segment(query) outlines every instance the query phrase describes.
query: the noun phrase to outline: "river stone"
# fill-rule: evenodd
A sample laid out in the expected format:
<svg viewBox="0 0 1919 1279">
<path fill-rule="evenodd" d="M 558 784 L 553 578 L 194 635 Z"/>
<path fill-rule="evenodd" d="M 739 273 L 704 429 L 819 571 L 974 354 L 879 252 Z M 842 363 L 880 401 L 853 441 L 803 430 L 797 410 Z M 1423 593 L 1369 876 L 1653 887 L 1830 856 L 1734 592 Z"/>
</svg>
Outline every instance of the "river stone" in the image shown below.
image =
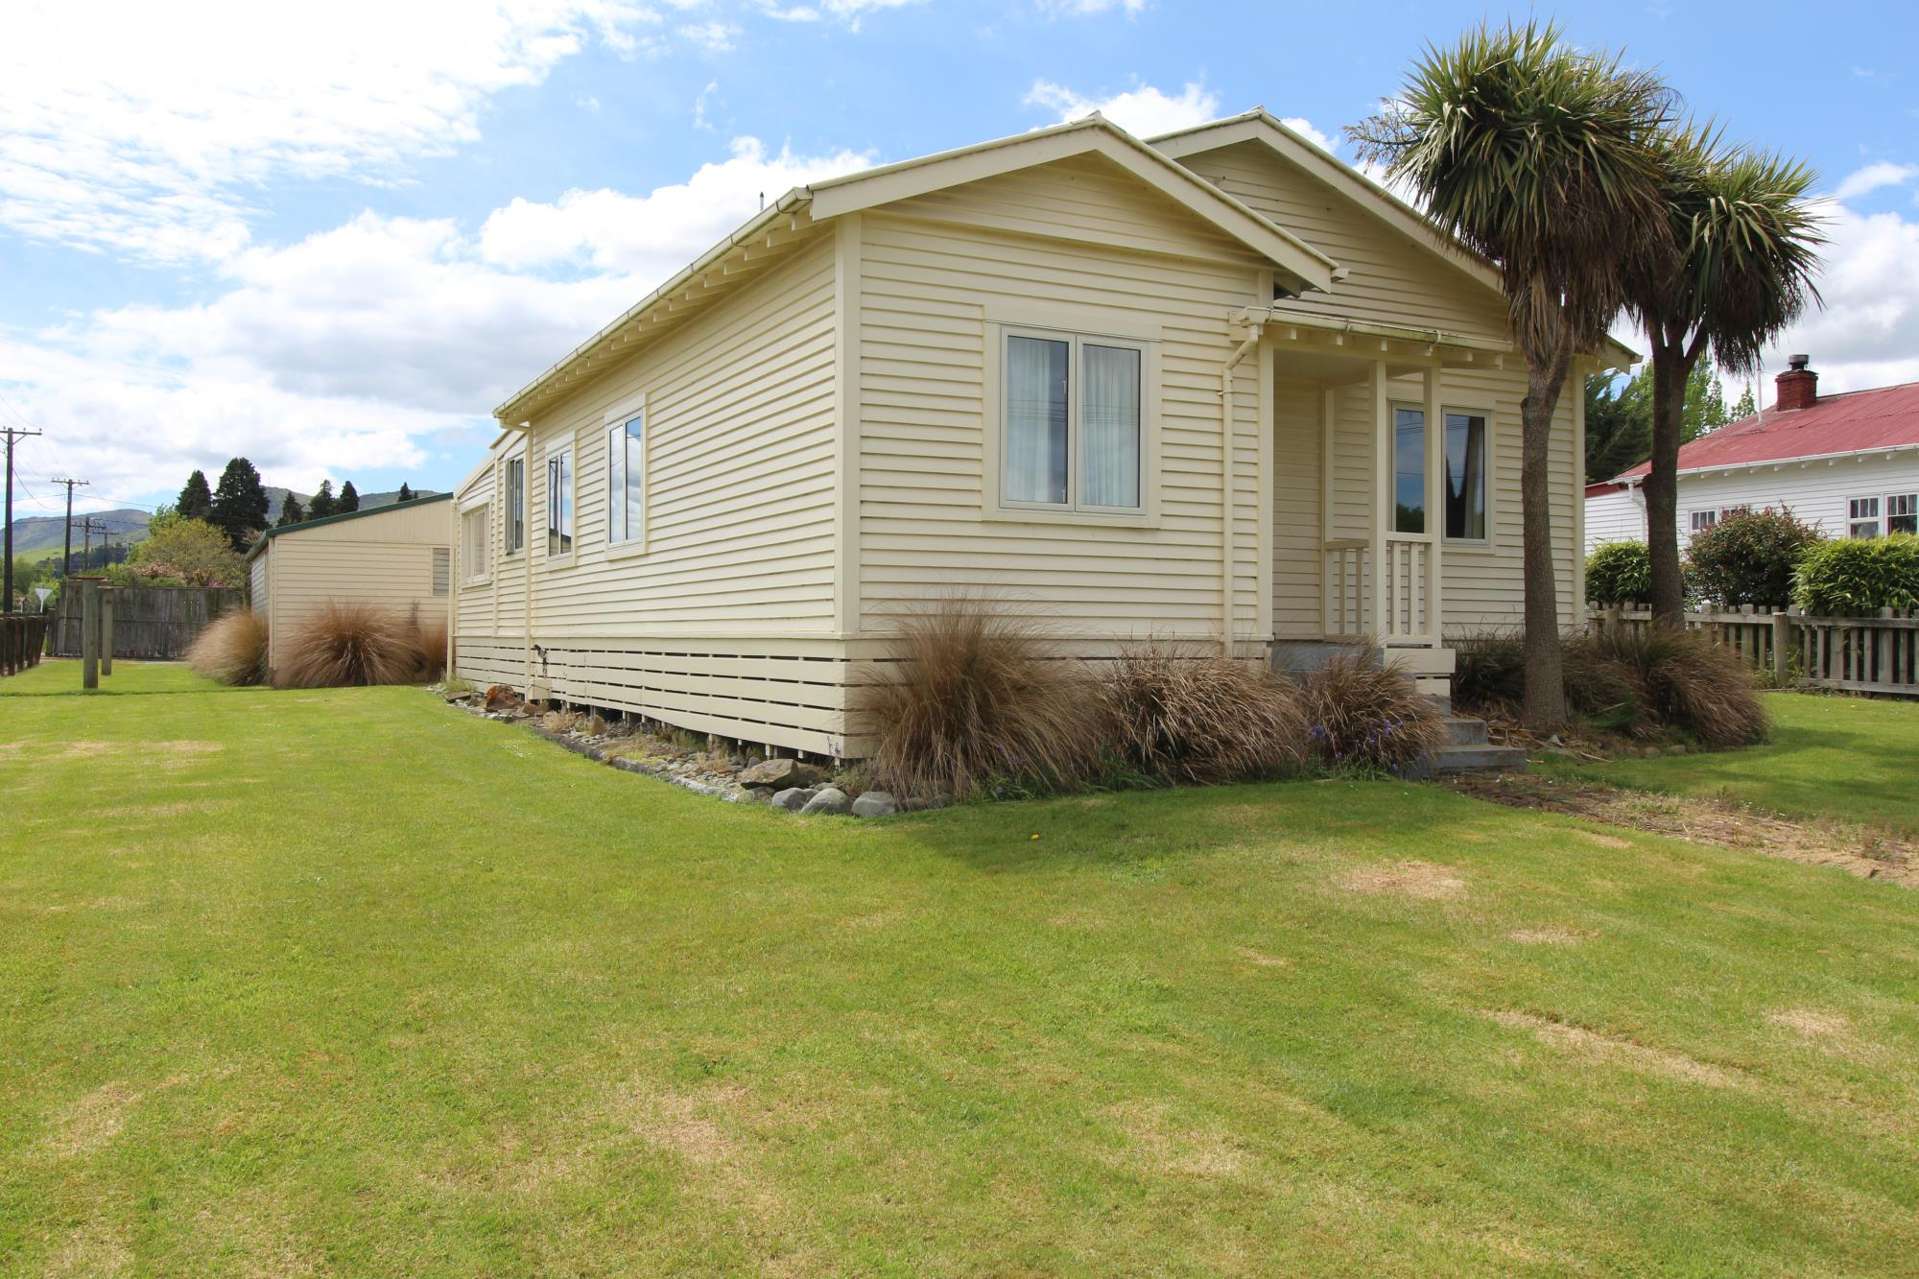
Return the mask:
<svg viewBox="0 0 1919 1279">
<path fill-rule="evenodd" d="M 891 816 L 899 811 L 898 803 L 893 795 L 882 791 L 870 791 L 863 794 L 853 801 L 851 811 L 854 816 L 865 818 Z"/>
<path fill-rule="evenodd" d="M 739 774 L 739 783 L 751 787 L 762 787 L 776 790 L 816 786 L 823 778 L 819 769 L 792 758 L 770 758 L 750 766 Z"/>
<path fill-rule="evenodd" d="M 851 805 L 849 797 L 842 791 L 833 787 L 827 787 L 816 792 L 803 806 L 800 810 L 803 815 L 824 814 L 834 815 L 847 813 Z"/>
<path fill-rule="evenodd" d="M 816 789 L 792 787 L 775 792 L 772 799 L 773 806 L 791 811 L 801 811 L 817 794 Z"/>
</svg>

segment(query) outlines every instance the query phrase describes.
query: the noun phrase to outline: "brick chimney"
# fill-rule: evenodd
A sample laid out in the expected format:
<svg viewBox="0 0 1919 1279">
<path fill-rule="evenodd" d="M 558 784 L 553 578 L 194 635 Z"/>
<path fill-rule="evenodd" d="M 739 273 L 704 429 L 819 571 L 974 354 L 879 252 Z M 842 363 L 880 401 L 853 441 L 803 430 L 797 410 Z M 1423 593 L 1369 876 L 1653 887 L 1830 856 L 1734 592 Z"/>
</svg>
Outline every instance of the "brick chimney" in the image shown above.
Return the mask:
<svg viewBox="0 0 1919 1279">
<path fill-rule="evenodd" d="M 1796 354 L 1789 357 L 1789 370 L 1776 375 L 1776 398 L 1775 411 L 1794 411 L 1812 406 L 1817 400 L 1817 373 L 1808 368 L 1809 355 Z"/>
</svg>

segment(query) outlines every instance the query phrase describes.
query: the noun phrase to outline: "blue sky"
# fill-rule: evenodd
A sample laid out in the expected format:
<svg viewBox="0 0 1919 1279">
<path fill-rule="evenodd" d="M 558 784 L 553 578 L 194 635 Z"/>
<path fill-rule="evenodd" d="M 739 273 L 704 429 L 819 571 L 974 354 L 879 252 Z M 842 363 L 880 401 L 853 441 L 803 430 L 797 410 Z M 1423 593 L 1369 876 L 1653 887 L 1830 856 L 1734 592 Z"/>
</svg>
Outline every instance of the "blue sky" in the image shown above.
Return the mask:
<svg viewBox="0 0 1919 1279">
<path fill-rule="evenodd" d="M 36 0 L 0 13 L 0 418 L 47 431 L 21 447 L 22 514 L 52 511 L 52 474 L 89 477 L 96 506 L 167 501 L 194 465 L 214 471 L 238 451 L 274 482 L 309 490 L 323 475 L 367 488 L 451 486 L 485 448 L 493 405 L 783 189 L 820 176 L 1021 131 L 1098 108 L 1142 134 L 1260 105 L 1308 126 L 1350 158 L 1338 132 L 1395 87 L 1422 45 L 1509 10 L 1450 4 L 1179 4 L 1158 0 L 528 0 L 524 3 L 342 0 L 330 6 L 41 4 Z M 1582 46 L 1624 48 L 1631 62 L 1659 67 L 1697 113 L 1717 117 L 1734 137 L 1794 153 L 1820 171 L 1833 240 L 1823 287 L 1830 305 L 1780 344 L 1812 352 L 1829 390 L 1919 379 L 1919 5 L 1673 3 L 1540 6 Z"/>
</svg>

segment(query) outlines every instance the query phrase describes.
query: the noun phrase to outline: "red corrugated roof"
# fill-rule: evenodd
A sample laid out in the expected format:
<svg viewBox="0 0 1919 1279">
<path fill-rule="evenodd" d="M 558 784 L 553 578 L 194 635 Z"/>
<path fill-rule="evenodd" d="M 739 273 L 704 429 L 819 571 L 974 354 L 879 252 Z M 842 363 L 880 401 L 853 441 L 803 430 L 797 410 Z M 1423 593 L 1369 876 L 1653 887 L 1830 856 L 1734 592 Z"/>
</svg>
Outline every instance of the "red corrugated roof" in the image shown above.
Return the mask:
<svg viewBox="0 0 1919 1279">
<path fill-rule="evenodd" d="M 1765 410 L 1761 415 L 1731 423 L 1681 447 L 1678 465 L 1681 472 L 1904 446 L 1919 446 L 1919 381 L 1896 386 L 1821 396 L 1808 408 L 1793 411 Z M 1644 462 L 1617 477 L 1625 480 L 1645 475 L 1651 468 Z"/>
</svg>

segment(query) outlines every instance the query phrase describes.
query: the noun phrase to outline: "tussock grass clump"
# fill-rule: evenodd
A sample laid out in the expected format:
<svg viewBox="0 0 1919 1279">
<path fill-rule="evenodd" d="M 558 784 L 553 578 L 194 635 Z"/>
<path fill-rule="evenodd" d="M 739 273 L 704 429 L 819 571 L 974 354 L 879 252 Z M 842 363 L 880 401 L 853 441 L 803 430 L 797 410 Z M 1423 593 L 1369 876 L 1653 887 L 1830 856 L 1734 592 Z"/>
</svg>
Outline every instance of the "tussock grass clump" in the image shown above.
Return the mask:
<svg viewBox="0 0 1919 1279">
<path fill-rule="evenodd" d="M 1362 654 L 1337 656 L 1301 681 L 1302 697 L 1312 749 L 1331 765 L 1397 771 L 1419 762 L 1444 743 L 1446 733 L 1439 710 L 1431 699 L 1419 693 L 1413 680 L 1395 668 L 1380 665 Z"/>
<path fill-rule="evenodd" d="M 448 626 L 444 616 L 433 616 L 421 621 L 416 605 L 410 619 L 410 625 L 418 652 L 419 680 L 429 682 L 438 681 L 445 672 L 448 647 Z"/>
<path fill-rule="evenodd" d="M 1306 758 L 1307 725 L 1297 690 L 1256 664 L 1214 656 L 1183 655 L 1168 646 L 1154 645 L 1127 652 L 1112 664 L 1106 689 L 1118 748 L 1132 769 L 1165 782 L 1203 784 L 1282 777 L 1298 771 Z"/>
<path fill-rule="evenodd" d="M 876 786 L 901 796 L 968 798 L 1006 783 L 1025 790 L 1069 790 L 1083 785 L 1099 774 L 1109 736 L 1105 698 L 1083 663 L 1050 657 L 1037 627 L 984 600 L 959 597 L 943 600 L 901 623 L 891 668 L 855 698 L 856 720 L 874 742 L 866 764 Z"/>
<path fill-rule="evenodd" d="M 1641 709 L 1640 720 L 1686 729 L 1708 746 L 1729 747 L 1755 744 L 1769 737 L 1770 723 L 1754 674 L 1740 655 L 1714 641 L 1704 632 L 1651 627 L 1615 630 L 1568 644 L 1569 670 L 1574 662 L 1612 667 L 1620 681 L 1631 686 Z"/>
<path fill-rule="evenodd" d="M 279 686 L 311 688 L 414 683 L 424 679 L 418 627 L 409 619 L 370 605 L 333 601 L 324 606 L 319 614 L 299 628 L 285 648 L 275 677 Z"/>
<path fill-rule="evenodd" d="M 250 609 L 242 608 L 227 613 L 214 620 L 192 642 L 185 655 L 188 666 L 197 674 L 224 684 L 242 686 L 259 684 L 265 679 L 269 630 L 266 620 Z"/>
<path fill-rule="evenodd" d="M 1524 699 L 1524 666 L 1523 637 L 1516 632 L 1488 631 L 1467 637 L 1454 643 L 1456 659 L 1452 688 L 1454 700 L 1462 706 L 1491 706 L 1516 705 Z"/>
</svg>

